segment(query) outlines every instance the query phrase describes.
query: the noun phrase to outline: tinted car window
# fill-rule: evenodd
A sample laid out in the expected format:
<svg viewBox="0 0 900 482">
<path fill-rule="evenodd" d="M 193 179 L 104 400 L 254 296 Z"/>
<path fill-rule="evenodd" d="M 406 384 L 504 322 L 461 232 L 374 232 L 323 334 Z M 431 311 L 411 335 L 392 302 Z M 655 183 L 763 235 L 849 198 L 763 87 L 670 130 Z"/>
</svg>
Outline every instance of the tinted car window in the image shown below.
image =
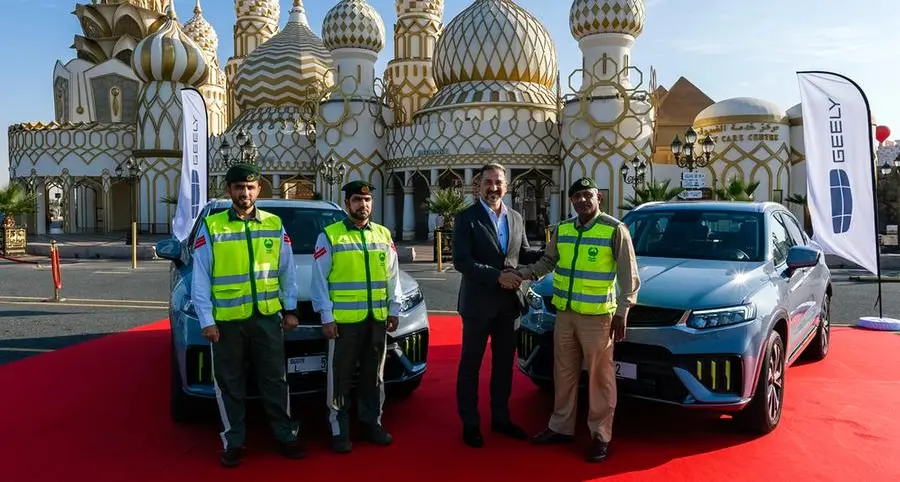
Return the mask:
<svg viewBox="0 0 900 482">
<path fill-rule="evenodd" d="M 259 207 L 265 211 L 280 217 L 287 233 L 291 240 L 294 254 L 313 254 L 317 238 L 325 227 L 346 217 L 346 213 L 342 210 L 287 207 L 270 207 Z M 210 214 L 215 214 L 228 208 L 211 209 Z"/>
<path fill-rule="evenodd" d="M 788 230 L 780 216 L 772 216 L 769 231 L 772 244 L 773 254 L 773 258 L 776 265 L 783 264 L 786 260 L 790 247 L 794 246 L 794 242 L 788 233 Z"/>
<path fill-rule="evenodd" d="M 806 245 L 807 243 L 806 237 L 793 217 L 782 212 L 777 214 L 778 216 L 786 227 L 794 245 Z"/>
<path fill-rule="evenodd" d="M 742 261 L 761 261 L 764 257 L 762 238 L 762 216 L 758 213 L 721 211 L 681 210 L 654 210 L 650 211 L 629 213 L 623 220 L 629 227 L 637 256 Z"/>
</svg>

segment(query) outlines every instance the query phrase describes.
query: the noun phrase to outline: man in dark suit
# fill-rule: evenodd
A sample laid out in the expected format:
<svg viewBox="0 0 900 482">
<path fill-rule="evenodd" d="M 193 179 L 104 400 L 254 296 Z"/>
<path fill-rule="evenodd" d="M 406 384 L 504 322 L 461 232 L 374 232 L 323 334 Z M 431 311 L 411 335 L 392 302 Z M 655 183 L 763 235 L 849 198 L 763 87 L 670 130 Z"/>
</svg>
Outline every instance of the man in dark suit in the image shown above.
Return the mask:
<svg viewBox="0 0 900 482">
<path fill-rule="evenodd" d="M 463 440 L 467 445 L 478 448 L 483 446 L 478 405 L 479 374 L 488 338 L 491 338 L 492 368 L 490 385 L 491 407 L 491 428 L 493 432 L 522 440 L 527 437 L 524 431 L 511 421 L 508 404 L 511 389 L 515 351 L 515 322 L 525 310 L 524 294 L 519 290 L 523 279 L 515 269 L 519 264 L 528 264 L 539 259 L 542 253 L 531 249 L 525 235 L 525 226 L 521 215 L 504 204 L 502 200 L 507 190 L 506 169 L 499 164 L 490 164 L 481 168 L 480 199 L 455 217 L 452 244 L 454 268 L 462 274 L 458 303 L 458 310 L 463 320 L 462 349 L 457 382 L 457 407 L 463 424 Z"/>
</svg>

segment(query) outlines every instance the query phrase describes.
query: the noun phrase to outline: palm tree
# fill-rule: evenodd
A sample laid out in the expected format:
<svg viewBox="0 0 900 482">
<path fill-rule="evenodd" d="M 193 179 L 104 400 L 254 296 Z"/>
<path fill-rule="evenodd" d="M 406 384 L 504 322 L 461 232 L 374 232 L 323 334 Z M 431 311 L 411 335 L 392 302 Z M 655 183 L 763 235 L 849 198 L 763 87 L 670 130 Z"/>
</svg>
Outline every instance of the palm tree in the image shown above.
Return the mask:
<svg viewBox="0 0 900 482">
<path fill-rule="evenodd" d="M 671 180 L 665 180 L 660 182 L 651 182 L 647 184 L 643 188 L 635 189 L 634 195 L 625 198 L 625 204 L 619 209 L 626 210 L 631 210 L 636 208 L 642 204 L 650 202 L 669 201 L 675 198 L 685 190 L 682 186 L 670 188 Z"/>
<path fill-rule="evenodd" d="M 452 230 L 453 222 L 453 218 L 460 212 L 468 207 L 470 203 L 466 199 L 461 189 L 457 188 L 444 188 L 434 192 L 431 198 L 427 200 L 423 203 L 423 207 L 431 213 L 438 214 L 443 220 L 441 225 L 436 227 L 445 230 Z"/>
<path fill-rule="evenodd" d="M 12 227 L 16 225 L 13 216 L 25 214 L 30 214 L 35 212 L 35 203 L 38 196 L 34 193 L 28 193 L 21 185 L 14 183 L 10 183 L 6 188 L 0 188 L 0 214 L 4 215 L 3 225 L 7 227 Z"/>
<path fill-rule="evenodd" d="M 755 190 L 760 186 L 760 181 L 754 181 L 747 183 L 741 177 L 733 176 L 724 188 L 715 189 L 716 196 L 719 200 L 736 201 L 753 201 L 753 197 Z"/>
</svg>

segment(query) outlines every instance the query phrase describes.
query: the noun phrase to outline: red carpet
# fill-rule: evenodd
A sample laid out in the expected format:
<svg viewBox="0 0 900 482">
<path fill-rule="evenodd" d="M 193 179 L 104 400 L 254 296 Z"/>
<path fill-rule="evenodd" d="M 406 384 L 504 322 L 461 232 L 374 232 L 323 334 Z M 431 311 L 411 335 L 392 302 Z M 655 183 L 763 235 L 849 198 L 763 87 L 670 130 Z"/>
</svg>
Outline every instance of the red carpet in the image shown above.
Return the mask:
<svg viewBox="0 0 900 482">
<path fill-rule="evenodd" d="M 825 362 L 795 367 L 789 371 L 785 414 L 781 426 L 770 436 L 754 439 L 734 431 L 729 420 L 650 405 L 621 401 L 611 459 L 601 465 L 581 462 L 582 445 L 542 448 L 486 434 L 486 447 L 476 451 L 463 446 L 453 397 L 460 330 L 456 317 L 433 317 L 433 345 L 426 382 L 411 398 L 386 405 L 385 424 L 395 435 L 395 445 L 385 449 L 357 442 L 351 455 L 339 456 L 328 452 L 324 412 L 317 403 L 301 403 L 294 413 L 305 423 L 309 457 L 299 461 L 282 460 L 271 448 L 268 428 L 261 411 L 251 409 L 247 459 L 241 468 L 231 471 L 218 467 L 219 440 L 213 412 L 207 425 L 185 427 L 173 425 L 168 416 L 168 327 L 165 321 L 0 367 L 0 481 L 29 482 L 79 480 L 104 481 L 389 480 L 548 480 L 566 482 L 595 480 L 737 481 L 780 480 L 898 480 L 900 473 L 900 418 L 895 407 L 900 396 L 900 337 L 893 334 L 835 329 L 831 355 Z M 544 428 L 552 401 L 517 374 L 512 401 L 514 418 L 532 432 Z M 487 376 L 482 390 L 483 418 L 487 425 Z M 583 414 L 579 422 L 580 440 L 584 439 Z"/>
</svg>

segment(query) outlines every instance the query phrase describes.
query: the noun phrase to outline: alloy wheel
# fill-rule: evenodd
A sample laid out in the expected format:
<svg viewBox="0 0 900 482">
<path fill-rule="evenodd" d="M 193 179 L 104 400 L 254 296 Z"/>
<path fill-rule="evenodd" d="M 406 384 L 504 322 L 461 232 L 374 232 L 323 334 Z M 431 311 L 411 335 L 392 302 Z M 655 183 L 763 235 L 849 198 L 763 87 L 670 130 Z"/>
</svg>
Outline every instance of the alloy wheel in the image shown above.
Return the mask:
<svg viewBox="0 0 900 482">
<path fill-rule="evenodd" d="M 829 348 L 830 338 L 830 300 L 826 299 L 825 304 L 822 315 L 821 343 L 822 353 L 827 353 Z"/>
<path fill-rule="evenodd" d="M 769 419 L 772 424 L 776 423 L 780 416 L 784 381 L 783 350 L 781 344 L 777 343 L 771 347 L 768 363 L 767 384 L 767 406 Z"/>
</svg>

